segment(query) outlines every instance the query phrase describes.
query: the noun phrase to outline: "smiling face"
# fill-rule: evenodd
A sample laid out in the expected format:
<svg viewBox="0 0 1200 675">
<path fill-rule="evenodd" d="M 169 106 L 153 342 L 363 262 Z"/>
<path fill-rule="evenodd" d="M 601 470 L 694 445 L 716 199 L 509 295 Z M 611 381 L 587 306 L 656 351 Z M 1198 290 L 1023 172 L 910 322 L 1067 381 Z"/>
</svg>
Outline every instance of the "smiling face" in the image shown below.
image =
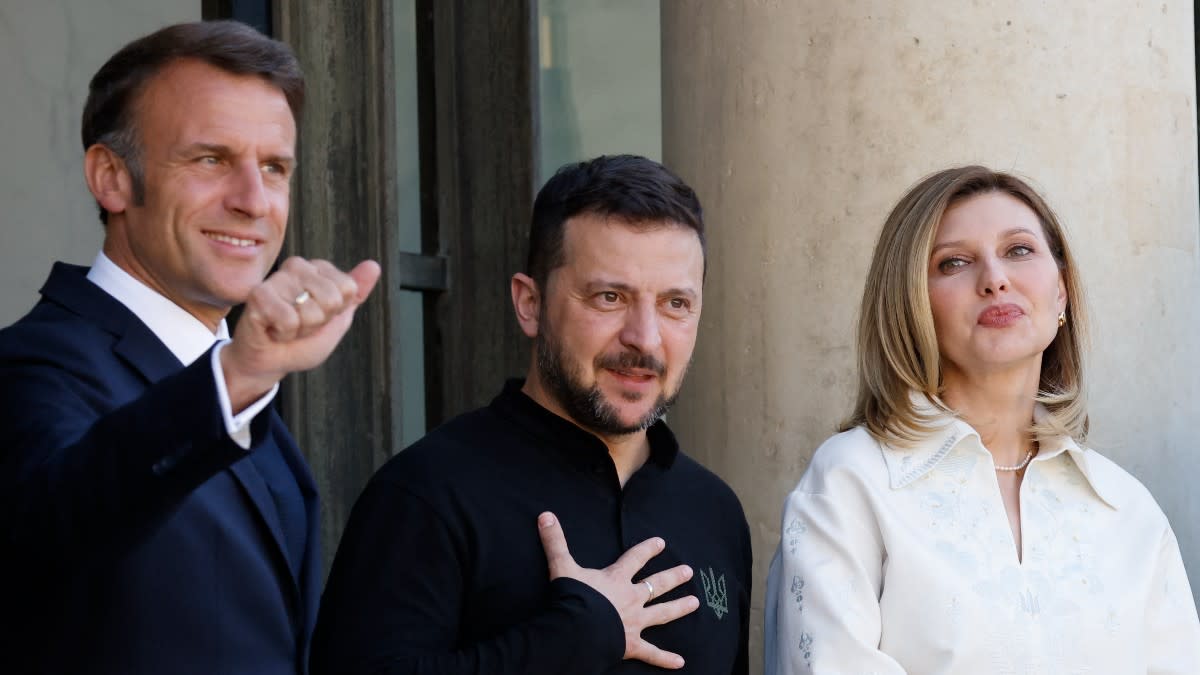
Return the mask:
<svg viewBox="0 0 1200 675">
<path fill-rule="evenodd" d="M 549 395 L 544 404 L 583 427 L 605 436 L 631 434 L 645 429 L 663 414 L 677 395 L 693 351 L 701 308 L 704 259 L 699 237 L 692 229 L 668 223 L 634 226 L 593 214 L 572 217 L 564 226 L 564 263 L 549 273 L 537 320 L 535 387 Z"/>
<path fill-rule="evenodd" d="M 1067 294 L 1062 275 L 1037 215 L 1020 200 L 1001 192 L 988 192 L 961 201 L 946 211 L 938 227 L 928 268 L 928 290 L 946 388 L 952 388 L 956 379 L 979 377 L 1002 371 L 1025 368 L 1034 382 L 1038 381 L 1042 352 L 1051 344 L 1058 330 L 1058 315 L 1066 308 Z"/>
<path fill-rule="evenodd" d="M 287 100 L 281 91 L 259 77 L 234 75 L 196 60 L 182 60 L 169 65 L 147 83 L 134 105 L 145 184 L 144 200 L 136 204 L 131 193 L 118 203 L 107 197 L 109 217 L 103 251 L 120 267 L 212 327 L 235 305 L 244 301 L 252 289 L 261 282 L 278 255 L 287 224 L 289 201 L 289 183 L 294 163 L 296 128 Z"/>
</svg>

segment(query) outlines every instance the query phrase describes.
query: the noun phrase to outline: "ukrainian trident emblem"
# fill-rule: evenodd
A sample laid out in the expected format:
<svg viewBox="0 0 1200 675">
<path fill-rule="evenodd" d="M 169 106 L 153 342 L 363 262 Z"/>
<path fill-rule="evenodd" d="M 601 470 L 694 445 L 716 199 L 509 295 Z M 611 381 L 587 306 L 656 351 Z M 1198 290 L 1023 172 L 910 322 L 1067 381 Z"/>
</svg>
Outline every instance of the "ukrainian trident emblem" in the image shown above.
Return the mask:
<svg viewBox="0 0 1200 675">
<path fill-rule="evenodd" d="M 707 604 L 714 612 L 719 620 L 728 612 L 728 599 L 725 576 L 723 574 L 718 578 L 711 566 L 706 574 L 704 569 L 699 570 Z"/>
</svg>

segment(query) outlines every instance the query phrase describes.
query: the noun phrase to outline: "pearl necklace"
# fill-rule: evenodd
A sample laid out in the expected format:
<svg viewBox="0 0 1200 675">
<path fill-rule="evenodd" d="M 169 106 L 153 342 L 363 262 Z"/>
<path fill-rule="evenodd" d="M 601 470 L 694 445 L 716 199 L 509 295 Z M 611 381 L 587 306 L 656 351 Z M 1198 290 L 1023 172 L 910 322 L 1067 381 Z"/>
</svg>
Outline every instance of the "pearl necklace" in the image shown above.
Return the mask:
<svg viewBox="0 0 1200 675">
<path fill-rule="evenodd" d="M 1027 453 L 1023 460 L 1017 464 L 1008 466 L 996 464 L 994 464 L 994 470 L 998 472 L 1013 472 L 1023 470 L 1030 462 L 1034 455 L 1034 450 L 1030 449 Z"/>
</svg>

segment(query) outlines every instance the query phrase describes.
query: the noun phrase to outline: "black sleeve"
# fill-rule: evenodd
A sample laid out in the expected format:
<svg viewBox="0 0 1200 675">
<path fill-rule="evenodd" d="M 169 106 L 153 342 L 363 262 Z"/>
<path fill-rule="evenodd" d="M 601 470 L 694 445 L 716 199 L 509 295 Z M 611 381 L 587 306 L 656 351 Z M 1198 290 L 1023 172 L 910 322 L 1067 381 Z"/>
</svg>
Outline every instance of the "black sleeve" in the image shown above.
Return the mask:
<svg viewBox="0 0 1200 675">
<path fill-rule="evenodd" d="M 459 644 L 459 623 L 464 591 L 464 545 L 439 513 L 419 497 L 394 484 L 375 479 L 355 504 L 328 580 L 314 636 L 310 667 L 313 675 L 485 674 L 545 675 L 602 673 L 621 661 L 625 647 L 623 627 L 615 608 L 601 595 L 581 582 L 562 578 L 551 583 L 547 603 L 538 614 L 492 638 L 472 644 Z"/>
<path fill-rule="evenodd" d="M 752 593 L 753 557 L 751 537 L 748 524 L 743 514 L 740 519 L 740 539 L 742 554 L 742 568 L 741 573 L 745 592 L 739 629 L 739 643 L 737 655 L 734 662 L 733 675 L 749 675 L 749 623 L 752 612 Z"/>
<path fill-rule="evenodd" d="M 125 550 L 201 483 L 246 454 L 225 432 L 216 392 L 210 353 L 189 366 L 149 387 L 139 397 L 115 409 L 105 409 L 104 384 L 46 361 L 0 359 L 0 510 L 5 538 L 33 564 L 93 561 Z M 266 414 L 252 424 L 252 443 L 261 443 L 267 432 Z"/>
</svg>

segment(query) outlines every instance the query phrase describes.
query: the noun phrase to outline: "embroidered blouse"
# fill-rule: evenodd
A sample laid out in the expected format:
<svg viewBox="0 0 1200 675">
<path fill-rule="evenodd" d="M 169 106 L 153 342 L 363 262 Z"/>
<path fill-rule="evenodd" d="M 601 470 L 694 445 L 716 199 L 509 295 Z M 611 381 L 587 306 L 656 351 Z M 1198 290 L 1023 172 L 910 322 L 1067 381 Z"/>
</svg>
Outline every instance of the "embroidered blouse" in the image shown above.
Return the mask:
<svg viewBox="0 0 1200 675">
<path fill-rule="evenodd" d="M 1040 452 L 1028 466 L 1020 490 L 1023 555 L 1019 560 L 991 458 L 976 431 L 963 421 L 946 416 L 945 425 L 916 448 L 882 446 L 861 427 L 829 438 L 818 450 L 784 508 L 780 543 L 768 576 L 765 637 L 766 674 L 910 675 L 1069 675 L 1200 675 L 1200 623 L 1175 537 L 1166 518 L 1148 490 L 1113 462 L 1065 437 L 1040 439 Z"/>
</svg>

